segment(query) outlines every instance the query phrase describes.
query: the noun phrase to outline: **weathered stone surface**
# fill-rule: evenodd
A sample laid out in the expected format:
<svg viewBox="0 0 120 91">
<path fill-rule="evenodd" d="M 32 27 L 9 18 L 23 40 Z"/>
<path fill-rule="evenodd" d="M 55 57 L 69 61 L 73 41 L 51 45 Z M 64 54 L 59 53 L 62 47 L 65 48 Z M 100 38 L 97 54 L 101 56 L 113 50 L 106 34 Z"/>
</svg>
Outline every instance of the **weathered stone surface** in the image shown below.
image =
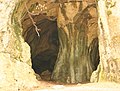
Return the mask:
<svg viewBox="0 0 120 91">
<path fill-rule="evenodd" d="M 0 84 L 0 88 L 7 87 L 12 86 L 10 85 L 14 86 L 15 84 L 14 85 L 15 82 L 14 77 L 14 73 L 13 68 L 15 68 L 11 66 L 15 63 L 11 62 L 10 54 L 8 53 L 0 53 L 0 81 L 1 79 Z"/>
<path fill-rule="evenodd" d="M 96 69 L 94 65 L 98 65 L 99 58 L 96 55 L 100 56 L 99 55 L 98 50 L 98 41 L 96 41 L 97 37 L 97 17 L 95 5 L 93 4 L 89 6 L 84 7 L 84 3 L 82 2 L 69 2 L 67 3 L 60 4 L 59 11 L 57 19 L 58 19 L 58 31 L 60 42 L 59 54 L 52 77 L 53 80 L 61 82 L 72 83 L 85 82 L 90 80 L 90 77 L 92 73 L 92 71 Z M 98 60 L 92 58 L 95 57 L 96 56 Z M 95 38 L 95 42 L 94 40 Z M 96 53 L 95 51 L 96 49 Z"/>
<path fill-rule="evenodd" d="M 120 9 L 120 0 L 109 0 L 103 1 L 105 0 L 99 0 L 98 3 L 99 18 L 98 22 L 99 26 L 99 45 L 100 61 L 100 66 L 101 66 L 98 77 L 98 81 L 110 81 L 119 82 L 120 84 L 120 65 L 119 67 L 120 61 L 120 33 L 119 28 L 120 30 L 120 11 L 119 13 Z"/>
<path fill-rule="evenodd" d="M 11 23 L 12 16 L 13 10 L 14 12 L 15 5 L 17 1 L 11 0 L 3 0 L 1 1 L 0 2 L 0 36 L 0 81 L 0 91 L 17 91 L 19 90 L 24 91 L 26 87 L 27 88 L 30 88 L 34 86 L 37 86 L 37 82 L 36 78 L 34 74 L 34 72 L 31 67 L 30 56 L 30 48 L 23 40 L 20 33 L 19 25 L 15 25 L 17 24 L 17 22 Z"/>
</svg>

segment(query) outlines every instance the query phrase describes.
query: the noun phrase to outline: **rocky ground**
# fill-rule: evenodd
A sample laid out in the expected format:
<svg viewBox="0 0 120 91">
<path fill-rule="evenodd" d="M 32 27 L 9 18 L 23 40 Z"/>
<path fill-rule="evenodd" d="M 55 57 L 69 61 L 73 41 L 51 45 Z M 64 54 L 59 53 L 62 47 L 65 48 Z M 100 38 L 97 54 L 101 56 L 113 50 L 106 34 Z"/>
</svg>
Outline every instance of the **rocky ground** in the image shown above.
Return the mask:
<svg viewBox="0 0 120 91">
<path fill-rule="evenodd" d="M 87 83 L 81 84 L 83 83 L 75 84 L 60 84 L 52 82 L 44 81 L 40 81 L 39 85 L 40 84 L 38 87 L 35 87 L 29 90 L 30 91 L 71 91 L 69 90 L 74 91 L 108 91 L 106 90 L 111 91 L 120 91 L 120 84 L 107 82 L 95 83 Z"/>
</svg>

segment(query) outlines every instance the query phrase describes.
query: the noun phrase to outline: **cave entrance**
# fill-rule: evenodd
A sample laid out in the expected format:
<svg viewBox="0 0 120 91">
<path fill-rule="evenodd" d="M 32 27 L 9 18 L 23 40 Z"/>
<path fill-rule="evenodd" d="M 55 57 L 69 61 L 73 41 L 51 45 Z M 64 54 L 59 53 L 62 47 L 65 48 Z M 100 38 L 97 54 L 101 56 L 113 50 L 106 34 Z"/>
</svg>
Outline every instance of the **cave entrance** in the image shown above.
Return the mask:
<svg viewBox="0 0 120 91">
<path fill-rule="evenodd" d="M 51 75 L 54 69 L 55 64 L 57 59 L 58 53 L 60 48 L 58 47 L 60 46 L 59 41 L 60 38 L 58 38 L 58 30 L 56 16 L 52 10 L 49 16 L 47 13 L 44 13 L 35 15 L 31 15 L 32 19 L 30 18 L 29 14 L 26 14 L 22 20 L 21 22 L 22 24 L 23 32 L 22 30 L 22 35 L 25 41 L 27 42 L 31 49 L 31 55 L 32 67 L 35 72 L 36 73 L 40 75 L 43 80 L 51 80 Z M 83 23 L 83 26 L 88 28 L 87 28 L 86 32 L 85 31 L 81 31 L 81 34 L 79 40 L 81 41 L 80 43 L 81 45 L 80 50 L 84 50 L 82 51 L 81 52 L 81 56 L 80 60 L 81 60 L 87 61 L 87 57 L 90 61 L 90 65 L 88 65 L 92 67 L 89 67 L 85 65 L 87 67 L 82 66 L 83 68 L 81 69 L 88 68 L 86 69 L 92 68 L 93 70 L 91 71 L 95 71 L 96 70 L 99 63 L 99 55 L 97 30 L 97 16 L 94 15 L 96 14 L 93 14 L 94 16 L 91 14 L 88 15 L 91 16 L 93 17 L 93 21 L 92 21 L 91 17 L 90 20 L 88 23 L 90 25 L 92 25 L 92 28 L 88 27 L 86 22 L 85 26 Z M 65 73 L 64 77 L 66 75 L 69 70 L 68 62 L 69 60 L 66 61 L 66 65 L 63 66 L 66 68 L 60 68 L 64 71 L 59 74 L 60 78 L 62 78 L 61 74 L 62 73 L 64 72 Z M 88 73 L 80 70 L 79 72 L 82 76 L 84 79 L 84 76 Z M 77 65 L 74 70 L 78 69 L 77 68 L 77 67 L 80 68 L 79 66 L 81 65 L 80 63 L 78 67 Z M 62 34 L 60 35 L 60 31 L 59 33 L 59 37 L 60 36 L 64 36 Z M 87 45 L 87 42 L 90 41 L 89 45 Z M 62 39 L 65 43 L 66 45 L 65 39 Z M 66 56 L 67 52 L 63 52 L 66 54 L 63 56 Z M 63 55 L 62 53 L 60 54 L 59 52 L 59 56 Z M 84 51 L 86 55 L 83 55 Z M 62 65 L 63 62 L 62 61 L 60 65 Z M 34 3 L 38 5 L 40 4 L 36 3 Z M 86 33 L 86 35 L 84 37 L 85 32 Z M 65 79 L 66 81 L 67 77 L 67 75 Z M 77 74 L 77 70 L 76 73 L 74 74 Z M 64 69 L 68 68 L 67 69 L 67 70 Z M 86 17 L 86 12 L 85 15 Z M 37 32 L 36 30 L 37 27 Z M 86 43 L 85 41 L 86 38 Z M 68 54 L 67 56 L 69 57 Z M 55 66 L 58 67 L 60 66 Z M 58 71 L 60 72 L 59 69 Z M 78 81 L 79 83 L 79 78 Z M 94 23 L 95 21 L 95 25 Z M 78 74 L 77 76 L 79 76 Z M 80 82 L 82 82 L 81 80 Z M 85 60 L 84 59 L 85 57 Z M 90 79 L 90 76 L 89 77 Z M 88 82 L 88 79 L 87 80 Z"/>
<path fill-rule="evenodd" d="M 55 63 L 56 62 L 59 50 L 59 43 L 58 32 L 57 21 L 55 20 L 53 21 L 48 19 L 43 15 L 37 15 L 33 17 L 33 18 L 36 23 L 38 29 L 40 29 L 39 34 L 41 35 L 39 36 L 38 36 L 35 30 L 35 28 L 32 23 L 30 25 L 29 22 L 31 22 L 29 17 L 28 19 L 28 16 L 24 18 L 23 22 L 22 20 L 23 29 L 27 31 L 23 31 L 22 35 L 24 38 L 24 39 L 29 45 L 31 49 L 31 55 L 32 67 L 35 72 L 35 73 L 39 74 L 42 79 L 47 81 L 51 80 L 51 76 L 54 69 Z M 99 52 L 98 37 L 94 38 L 90 45 L 88 49 L 89 51 L 90 58 L 93 71 L 97 70 L 97 66 L 98 68 L 100 58 L 99 57 Z"/>
<path fill-rule="evenodd" d="M 57 57 L 59 49 L 59 41 L 58 37 L 57 22 L 55 19 L 55 17 L 49 17 L 50 19 L 54 18 L 54 20 L 51 20 L 45 17 L 47 16 L 43 15 L 40 14 L 40 15 L 31 16 L 34 21 L 35 23 L 36 21 L 36 27 L 37 25 L 39 36 L 37 33 L 35 29 L 35 27 L 33 23 L 32 23 L 30 18 L 27 14 L 25 17 L 22 22 L 23 29 L 24 31 L 22 33 L 22 37 L 23 35 L 24 39 L 29 45 L 31 49 L 31 55 L 32 67 L 35 72 L 36 73 L 40 75 L 43 80 L 50 80 L 51 75 L 53 71 L 54 67 Z"/>
</svg>

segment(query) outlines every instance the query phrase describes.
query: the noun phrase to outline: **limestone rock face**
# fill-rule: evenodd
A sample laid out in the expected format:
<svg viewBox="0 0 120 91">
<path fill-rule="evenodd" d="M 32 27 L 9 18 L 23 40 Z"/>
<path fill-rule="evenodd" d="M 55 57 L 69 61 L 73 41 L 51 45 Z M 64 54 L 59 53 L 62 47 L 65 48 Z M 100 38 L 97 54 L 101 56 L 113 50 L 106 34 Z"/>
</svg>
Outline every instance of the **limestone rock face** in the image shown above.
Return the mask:
<svg viewBox="0 0 120 91">
<path fill-rule="evenodd" d="M 94 3 L 94 0 L 90 0 L 88 1 L 92 1 L 88 3 L 86 0 L 80 1 L 82 2 L 71 0 L 70 1 L 72 2 L 67 2 L 67 0 L 66 1 L 66 3 L 64 2 L 61 4 L 60 5 L 57 19 L 58 27 L 58 33 L 60 42 L 60 46 L 59 51 L 58 58 L 56 63 L 55 68 L 52 75 L 52 79 L 56 81 L 70 83 L 76 83 L 89 81 L 90 79 L 91 74 L 96 68 L 99 63 L 98 41 L 97 36 L 97 20 L 96 7 Z M 64 0 L 59 0 L 62 1 Z"/>
<path fill-rule="evenodd" d="M 99 23 L 98 21 L 99 27 L 99 45 L 100 61 L 100 67 L 96 73 L 98 74 L 97 77 L 98 81 L 110 81 L 119 82 L 120 84 L 120 30 L 119 32 L 120 26 L 120 11 L 119 13 L 120 9 L 120 0 L 112 0 L 108 1 L 110 0 L 105 1 L 103 0 L 99 0 L 98 3 L 99 18 L 98 19 Z"/>
<path fill-rule="evenodd" d="M 31 67 L 30 54 L 30 48 L 23 40 L 21 36 L 22 35 L 18 33 L 20 32 L 19 28 L 13 24 L 12 23 L 11 21 L 13 10 L 15 7 L 16 0 L 0 0 L 0 34 L 0 91 L 19 91 L 17 90 L 23 91 L 26 89 L 24 88 L 29 88 L 35 86 L 37 86 L 37 82 L 36 78 L 34 74 L 34 72 Z M 17 33 L 19 35 L 16 35 L 16 31 Z"/>
</svg>

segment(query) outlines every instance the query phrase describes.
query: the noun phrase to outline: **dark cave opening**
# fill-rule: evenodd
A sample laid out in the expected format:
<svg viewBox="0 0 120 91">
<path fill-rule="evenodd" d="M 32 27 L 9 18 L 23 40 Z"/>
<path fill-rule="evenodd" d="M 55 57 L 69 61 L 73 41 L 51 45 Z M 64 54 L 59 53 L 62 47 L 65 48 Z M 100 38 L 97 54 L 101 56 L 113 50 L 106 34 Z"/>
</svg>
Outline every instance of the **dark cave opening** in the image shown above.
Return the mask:
<svg viewBox="0 0 120 91">
<path fill-rule="evenodd" d="M 23 29 L 22 36 L 23 36 L 25 41 L 27 42 L 31 49 L 31 55 L 32 67 L 35 72 L 35 73 L 39 74 L 43 81 L 44 80 L 49 81 L 51 80 L 51 76 L 54 69 L 55 64 L 57 59 L 60 43 L 59 45 L 58 31 L 57 20 L 55 20 L 53 21 L 47 18 L 43 15 L 35 15 L 37 16 L 32 16 L 34 20 L 36 23 L 38 29 L 40 29 L 41 30 L 39 32 L 40 36 L 38 36 L 35 30 L 35 28 L 32 23 L 29 17 L 30 16 L 27 16 L 23 19 L 22 24 Z M 99 63 L 99 51 L 98 38 L 95 38 L 91 43 L 88 49 L 89 49 L 89 52 L 92 68 L 94 72 L 96 70 Z"/>
<path fill-rule="evenodd" d="M 42 79 L 45 80 L 50 80 L 51 75 L 54 69 L 54 67 L 57 57 L 59 49 L 59 41 L 58 37 L 57 22 L 56 20 L 52 21 L 46 18 L 45 19 L 43 15 L 35 15 L 37 16 L 33 16 L 33 18 L 36 23 L 37 28 L 41 30 L 39 31 L 38 31 L 40 35 L 41 36 L 38 36 L 35 30 L 35 28 L 32 23 L 30 25 L 29 23 L 31 22 L 29 18 L 27 17 L 22 21 L 23 29 L 26 31 L 23 31 L 22 35 L 24 38 L 24 39 L 29 45 L 31 49 L 31 55 L 32 67 L 35 72 L 35 73 L 39 74 Z"/>
<path fill-rule="evenodd" d="M 93 71 L 97 70 L 97 68 L 99 64 L 100 60 L 99 51 L 99 46 L 98 41 L 99 43 L 98 38 L 94 38 L 89 47 L 89 51 L 91 63 Z"/>
</svg>

